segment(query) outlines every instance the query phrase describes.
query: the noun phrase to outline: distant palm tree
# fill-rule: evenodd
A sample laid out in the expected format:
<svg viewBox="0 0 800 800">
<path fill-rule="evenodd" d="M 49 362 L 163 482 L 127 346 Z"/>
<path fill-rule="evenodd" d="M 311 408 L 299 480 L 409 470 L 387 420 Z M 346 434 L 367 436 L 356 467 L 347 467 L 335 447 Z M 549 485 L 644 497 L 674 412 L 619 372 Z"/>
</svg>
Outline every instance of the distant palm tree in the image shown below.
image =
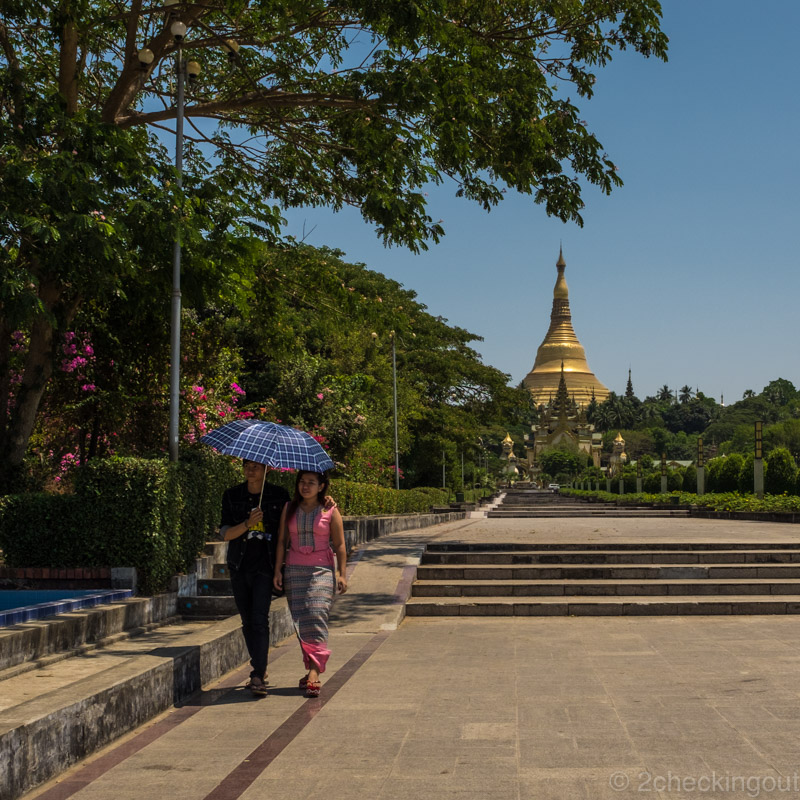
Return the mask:
<svg viewBox="0 0 800 800">
<path fill-rule="evenodd" d="M 692 389 L 688 385 L 684 385 L 679 391 L 679 400 L 680 404 L 684 404 L 688 403 L 692 396 Z"/>
<path fill-rule="evenodd" d="M 657 397 L 658 400 L 664 402 L 668 402 L 672 401 L 673 397 L 672 391 L 666 383 L 665 385 L 658 390 Z"/>
<path fill-rule="evenodd" d="M 752 389 L 749 389 L 744 391 L 743 395 L 743 399 L 748 399 L 753 398 L 757 395 L 756 394 Z"/>
<path fill-rule="evenodd" d="M 610 408 L 606 403 L 603 403 L 598 406 L 593 415 L 593 423 L 598 431 L 606 431 L 612 426 Z"/>
<path fill-rule="evenodd" d="M 646 402 L 638 409 L 638 421 L 645 423 L 661 418 L 661 413 L 656 405 L 651 402 Z"/>
</svg>

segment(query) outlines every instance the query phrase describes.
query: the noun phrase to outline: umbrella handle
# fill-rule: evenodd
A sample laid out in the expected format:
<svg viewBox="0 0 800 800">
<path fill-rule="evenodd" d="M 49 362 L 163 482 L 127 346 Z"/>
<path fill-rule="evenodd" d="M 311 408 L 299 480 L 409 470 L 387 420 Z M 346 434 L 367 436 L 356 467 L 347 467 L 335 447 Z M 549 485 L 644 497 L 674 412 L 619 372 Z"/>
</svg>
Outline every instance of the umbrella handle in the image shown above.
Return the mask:
<svg viewBox="0 0 800 800">
<path fill-rule="evenodd" d="M 261 503 L 263 498 L 264 486 L 265 488 L 266 470 L 267 468 L 265 464 L 264 474 L 263 472 L 262 480 L 262 484 L 261 491 L 259 499 L 259 508 L 261 507 Z"/>
</svg>

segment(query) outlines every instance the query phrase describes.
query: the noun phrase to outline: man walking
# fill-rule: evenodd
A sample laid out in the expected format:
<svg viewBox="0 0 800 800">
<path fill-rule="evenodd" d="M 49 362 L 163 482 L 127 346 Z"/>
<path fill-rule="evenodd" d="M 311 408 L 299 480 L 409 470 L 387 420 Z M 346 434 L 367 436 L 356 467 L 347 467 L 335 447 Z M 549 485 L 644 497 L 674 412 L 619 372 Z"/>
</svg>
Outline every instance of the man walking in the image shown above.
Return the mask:
<svg viewBox="0 0 800 800">
<path fill-rule="evenodd" d="M 269 622 L 276 542 L 281 513 L 290 496 L 285 489 L 265 481 L 265 465 L 244 459 L 243 466 L 246 481 L 227 490 L 223 494 L 220 533 L 222 539 L 229 542 L 227 558 L 234 598 L 242 621 L 242 629 L 250 659 L 251 671 L 247 687 L 256 696 L 267 696 L 266 676 L 270 634 Z"/>
</svg>

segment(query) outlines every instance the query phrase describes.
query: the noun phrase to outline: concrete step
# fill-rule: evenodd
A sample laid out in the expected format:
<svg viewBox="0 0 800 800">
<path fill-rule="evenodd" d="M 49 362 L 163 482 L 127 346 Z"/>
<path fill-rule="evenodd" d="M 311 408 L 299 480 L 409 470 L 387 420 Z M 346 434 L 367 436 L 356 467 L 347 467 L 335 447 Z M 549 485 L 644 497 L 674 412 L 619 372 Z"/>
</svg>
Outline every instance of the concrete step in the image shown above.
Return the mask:
<svg viewBox="0 0 800 800">
<path fill-rule="evenodd" d="M 197 596 L 232 596 L 232 589 L 230 579 L 227 577 L 198 579 L 197 582 Z M 800 559 L 800 554 L 797 558 Z"/>
<path fill-rule="evenodd" d="M 517 565 L 534 564 L 558 565 L 583 564 L 601 565 L 608 564 L 641 564 L 760 563 L 800 563 L 800 550 L 758 550 L 702 550 L 649 551 L 607 550 L 601 551 L 583 550 L 498 552 L 494 551 L 448 552 L 425 552 L 420 560 L 422 565 L 484 565 L 511 564 Z"/>
<path fill-rule="evenodd" d="M 0 679 L 33 667 L 45 659 L 50 663 L 130 635 L 136 635 L 153 627 L 176 621 L 176 594 L 167 593 L 150 597 L 136 597 L 77 611 L 68 612 L 44 619 L 22 623 L 0 629 Z"/>
<path fill-rule="evenodd" d="M 499 581 L 484 580 L 476 581 L 417 581 L 412 586 L 412 597 L 535 597 L 558 596 L 632 596 L 741 595 L 800 595 L 800 579 L 777 580 L 771 579 L 753 579 L 745 581 L 733 579 L 711 581 L 671 580 L 638 581 L 634 580 L 594 581 L 577 580 L 573 581 L 525 580 Z"/>
<path fill-rule="evenodd" d="M 211 573 L 211 577 L 215 579 L 220 578 L 230 579 L 230 571 L 226 563 L 215 563 Z"/>
<path fill-rule="evenodd" d="M 238 614 L 233 596 L 190 596 L 178 598 L 178 612 L 186 619 L 204 620 L 223 619 Z"/>
<path fill-rule="evenodd" d="M 657 564 L 617 564 L 605 566 L 583 565 L 511 565 L 501 564 L 482 566 L 419 566 L 417 570 L 417 580 L 450 581 L 469 580 L 641 580 L 734 578 L 739 579 L 766 578 L 800 578 L 800 564 L 740 564 L 711 563 L 691 565 Z"/>
<path fill-rule="evenodd" d="M 204 548 L 204 553 L 214 559 L 214 563 L 221 563 L 225 560 L 227 552 L 228 543 L 223 541 L 210 541 L 205 543 Z"/>
<path fill-rule="evenodd" d="M 406 615 L 411 616 L 584 616 L 726 615 L 800 614 L 800 594 L 775 596 L 765 595 L 729 595 L 722 597 L 697 596 L 653 597 L 644 596 L 588 597 L 541 597 L 526 599 L 499 596 L 475 598 L 446 597 L 434 598 L 410 598 L 406 605 Z"/>
</svg>

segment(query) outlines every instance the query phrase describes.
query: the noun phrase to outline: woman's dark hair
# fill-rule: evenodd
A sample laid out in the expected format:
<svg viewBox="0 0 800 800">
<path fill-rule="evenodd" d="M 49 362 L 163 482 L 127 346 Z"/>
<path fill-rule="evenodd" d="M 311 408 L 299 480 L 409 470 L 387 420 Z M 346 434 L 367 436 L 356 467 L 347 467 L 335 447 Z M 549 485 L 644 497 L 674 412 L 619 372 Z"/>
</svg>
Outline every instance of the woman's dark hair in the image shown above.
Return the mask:
<svg viewBox="0 0 800 800">
<path fill-rule="evenodd" d="M 297 474 L 295 484 L 294 494 L 289 504 L 287 515 L 287 521 L 295 514 L 298 507 L 302 500 L 302 497 L 299 492 L 299 483 L 304 475 L 314 475 L 320 483 L 320 488 L 317 495 L 318 504 L 323 505 L 326 492 L 329 486 L 329 478 L 327 472 L 321 473 L 310 471 L 300 470 Z"/>
</svg>

